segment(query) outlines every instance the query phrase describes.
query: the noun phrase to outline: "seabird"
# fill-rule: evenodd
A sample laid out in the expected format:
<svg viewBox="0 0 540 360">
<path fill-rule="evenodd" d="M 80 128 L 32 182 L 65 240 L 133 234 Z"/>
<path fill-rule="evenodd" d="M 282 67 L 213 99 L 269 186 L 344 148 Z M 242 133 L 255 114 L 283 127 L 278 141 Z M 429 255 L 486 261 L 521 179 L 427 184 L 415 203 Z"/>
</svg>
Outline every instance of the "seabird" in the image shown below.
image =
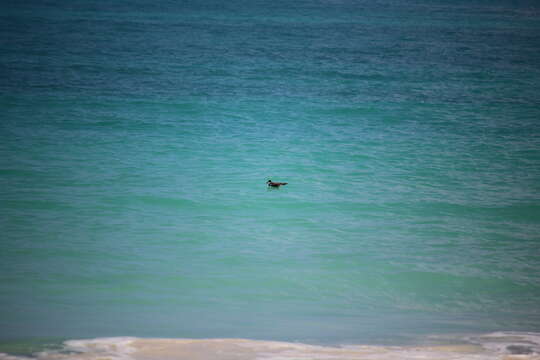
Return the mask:
<svg viewBox="0 0 540 360">
<path fill-rule="evenodd" d="M 273 182 L 270 180 L 267 181 L 268 186 L 273 187 L 280 188 L 278 187 L 282 185 L 286 185 L 289 183 L 283 182 Z"/>
</svg>

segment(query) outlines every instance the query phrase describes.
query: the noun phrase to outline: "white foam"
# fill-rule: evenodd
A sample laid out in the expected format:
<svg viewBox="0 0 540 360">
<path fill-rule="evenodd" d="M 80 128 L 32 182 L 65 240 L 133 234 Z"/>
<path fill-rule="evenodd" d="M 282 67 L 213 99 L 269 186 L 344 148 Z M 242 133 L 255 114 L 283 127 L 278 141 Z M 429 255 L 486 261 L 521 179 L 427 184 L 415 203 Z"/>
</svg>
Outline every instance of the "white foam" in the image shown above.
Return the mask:
<svg viewBox="0 0 540 360">
<path fill-rule="evenodd" d="M 0 360 L 33 360 L 33 359 L 26 357 L 18 356 L 14 356 L 4 353 L 0 353 Z"/>
<path fill-rule="evenodd" d="M 147 339 L 127 337 L 105 338 L 65 341 L 62 351 L 45 351 L 38 353 L 33 357 L 14 356 L 0 353 L 0 360 L 347 360 L 355 359 L 362 360 L 494 360 L 540 360 L 540 333 L 499 332 L 490 334 L 469 336 L 450 337 L 463 343 L 456 345 L 416 346 L 382 346 L 350 345 L 337 347 L 284 342 L 240 339 Z"/>
<path fill-rule="evenodd" d="M 498 354 L 515 354 L 533 356 L 540 356 L 540 333 L 522 332 L 497 332 L 478 336 L 472 336 L 468 337 L 468 341 L 478 344 L 488 350 Z"/>
<path fill-rule="evenodd" d="M 99 338 L 88 340 L 70 340 L 65 342 L 64 344 L 67 351 L 79 352 L 87 354 L 91 353 L 100 354 L 104 356 L 108 356 L 112 359 L 125 360 L 131 359 L 129 355 L 134 352 L 134 349 L 130 346 L 137 338 L 127 337 L 114 337 L 110 338 Z"/>
<path fill-rule="evenodd" d="M 130 355 L 135 350 L 129 345 L 136 339 L 128 337 L 116 337 L 114 338 L 99 338 L 87 340 L 71 340 L 64 342 L 64 348 L 60 351 L 44 351 L 36 353 L 34 358 L 19 357 L 5 358 L 0 357 L 0 360 L 31 360 L 35 359 L 40 360 L 134 360 Z"/>
</svg>

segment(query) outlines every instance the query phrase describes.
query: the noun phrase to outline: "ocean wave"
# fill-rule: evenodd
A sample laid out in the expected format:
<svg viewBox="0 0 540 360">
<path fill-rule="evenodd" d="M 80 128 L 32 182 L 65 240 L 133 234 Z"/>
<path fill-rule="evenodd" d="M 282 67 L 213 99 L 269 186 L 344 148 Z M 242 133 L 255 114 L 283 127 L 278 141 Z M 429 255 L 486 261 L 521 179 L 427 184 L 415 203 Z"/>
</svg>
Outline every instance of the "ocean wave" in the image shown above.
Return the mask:
<svg viewBox="0 0 540 360">
<path fill-rule="evenodd" d="M 430 344 L 418 346 L 391 346 L 357 345 L 327 346 L 287 342 L 240 339 L 178 339 L 119 337 L 65 341 L 62 350 L 42 351 L 29 356 L 20 356 L 0 353 L 0 360 L 155 360 L 210 360 L 215 359 L 240 360 L 257 359 L 262 360 L 317 359 L 321 360 L 358 359 L 367 359 L 371 360 L 388 359 L 415 360 L 419 359 L 474 360 L 494 359 L 507 360 L 540 360 L 540 333 L 522 332 L 497 332 L 483 335 L 433 337 L 429 338 Z"/>
</svg>

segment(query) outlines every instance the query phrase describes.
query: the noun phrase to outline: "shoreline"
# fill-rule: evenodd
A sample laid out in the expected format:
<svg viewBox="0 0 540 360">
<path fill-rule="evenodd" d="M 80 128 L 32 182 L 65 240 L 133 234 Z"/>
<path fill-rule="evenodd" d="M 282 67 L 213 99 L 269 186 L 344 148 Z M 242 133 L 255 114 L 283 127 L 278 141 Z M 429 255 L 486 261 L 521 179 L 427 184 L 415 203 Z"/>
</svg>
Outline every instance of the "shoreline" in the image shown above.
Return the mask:
<svg viewBox="0 0 540 360">
<path fill-rule="evenodd" d="M 30 355 L 17 355 L 0 351 L 0 360 L 174 360 L 284 360 L 311 359 L 328 360 L 363 359 L 378 360 L 396 359 L 413 360 L 417 359 L 474 360 L 494 359 L 505 360 L 540 360 L 540 333 L 524 332 L 498 332 L 487 334 L 427 337 L 433 344 L 401 346 L 351 344 L 335 346 L 306 344 L 294 342 L 226 338 L 212 339 L 113 337 L 64 341 L 60 348 L 43 349 Z"/>
</svg>

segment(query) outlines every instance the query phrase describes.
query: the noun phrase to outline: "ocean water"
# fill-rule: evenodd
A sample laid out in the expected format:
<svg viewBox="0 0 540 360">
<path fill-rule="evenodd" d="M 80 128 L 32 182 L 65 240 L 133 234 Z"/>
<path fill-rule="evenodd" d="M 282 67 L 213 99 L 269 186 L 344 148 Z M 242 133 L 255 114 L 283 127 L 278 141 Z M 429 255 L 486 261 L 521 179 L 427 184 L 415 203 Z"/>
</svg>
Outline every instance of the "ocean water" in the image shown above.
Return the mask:
<svg viewBox="0 0 540 360">
<path fill-rule="evenodd" d="M 3 2 L 0 18 L 0 140 L 0 354 L 0 359 L 118 358 L 125 359 L 253 359 L 257 358 L 486 359 L 520 354 L 534 358 L 540 351 L 540 6 L 534 1 L 363 0 L 259 1 L 50 1 Z M 266 180 L 289 182 L 278 189 L 267 189 Z"/>
</svg>

